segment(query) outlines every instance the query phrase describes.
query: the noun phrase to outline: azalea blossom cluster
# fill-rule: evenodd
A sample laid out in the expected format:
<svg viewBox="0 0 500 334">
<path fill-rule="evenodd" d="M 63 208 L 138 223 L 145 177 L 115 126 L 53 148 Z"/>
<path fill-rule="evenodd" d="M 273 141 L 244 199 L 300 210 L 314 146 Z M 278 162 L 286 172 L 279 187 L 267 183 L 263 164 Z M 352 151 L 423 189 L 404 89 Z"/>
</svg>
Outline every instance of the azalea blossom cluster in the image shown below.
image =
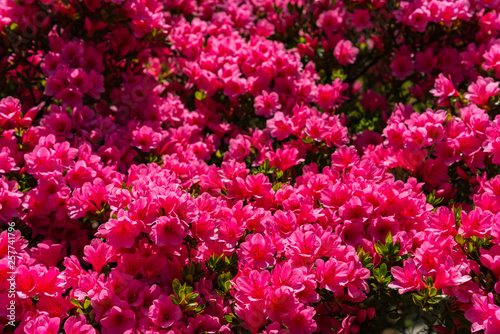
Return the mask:
<svg viewBox="0 0 500 334">
<path fill-rule="evenodd" d="M 192 0 L 30 1 L 0 0 L 0 295 L 0 331 L 7 333 L 265 333 L 270 334 L 375 332 L 421 324 L 442 333 L 497 332 L 500 325 L 500 22 L 499 1 L 398 1 L 394 0 L 342 1 Z M 15 305 L 15 320 L 8 320 L 9 305 Z M 14 262 L 15 284 L 9 282 Z"/>
</svg>

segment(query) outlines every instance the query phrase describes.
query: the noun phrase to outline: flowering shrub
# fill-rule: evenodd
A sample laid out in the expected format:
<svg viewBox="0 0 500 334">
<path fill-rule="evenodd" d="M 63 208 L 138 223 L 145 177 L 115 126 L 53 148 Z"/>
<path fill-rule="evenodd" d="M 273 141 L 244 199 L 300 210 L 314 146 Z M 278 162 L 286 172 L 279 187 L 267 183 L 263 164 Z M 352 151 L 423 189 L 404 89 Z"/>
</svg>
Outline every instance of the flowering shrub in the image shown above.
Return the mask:
<svg viewBox="0 0 500 334">
<path fill-rule="evenodd" d="M 388 328 L 423 326 L 438 333 L 498 333 L 500 318 L 500 1 L 383 0 L 359 1 L 182 0 L 30 1 L 0 0 L 0 271 L 0 330 L 5 333 L 275 333 L 378 333 Z"/>
</svg>

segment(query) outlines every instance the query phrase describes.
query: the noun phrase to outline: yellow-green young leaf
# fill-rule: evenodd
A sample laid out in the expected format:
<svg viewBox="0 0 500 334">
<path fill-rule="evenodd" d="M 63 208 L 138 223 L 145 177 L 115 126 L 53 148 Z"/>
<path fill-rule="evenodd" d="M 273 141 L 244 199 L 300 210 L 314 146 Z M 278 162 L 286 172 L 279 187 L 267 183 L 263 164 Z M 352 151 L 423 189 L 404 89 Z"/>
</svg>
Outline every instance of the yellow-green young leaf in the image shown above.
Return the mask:
<svg viewBox="0 0 500 334">
<path fill-rule="evenodd" d="M 173 304 L 175 305 L 179 305 L 180 303 L 179 299 L 175 296 L 173 295 L 171 295 L 171 299 Z"/>
<path fill-rule="evenodd" d="M 187 311 L 191 311 L 195 310 L 198 306 L 198 303 L 194 302 L 196 303 L 193 303 L 187 304 L 185 310 Z"/>
<path fill-rule="evenodd" d="M 269 159 L 265 159 L 264 165 L 263 166 L 266 171 L 268 170 L 270 166 L 270 162 Z"/>
<path fill-rule="evenodd" d="M 195 98 L 200 101 L 202 101 L 207 97 L 206 93 L 202 90 L 200 90 L 195 92 Z"/>
<path fill-rule="evenodd" d="M 435 298 L 431 298 L 426 301 L 430 304 L 436 304 L 440 302 L 440 300 Z"/>
<path fill-rule="evenodd" d="M 377 241 L 374 246 L 376 251 L 379 255 L 384 255 L 386 250 L 387 250 L 385 246 L 379 241 Z"/>
<path fill-rule="evenodd" d="M 193 293 L 195 294 L 189 294 L 186 299 L 187 299 L 189 303 L 195 302 L 194 301 L 198 296 L 200 294 L 196 293 Z"/>
<path fill-rule="evenodd" d="M 389 231 L 386 237 L 385 241 L 386 245 L 393 245 L 393 242 L 392 233 Z"/>
<path fill-rule="evenodd" d="M 174 293 L 178 296 L 179 296 L 179 294 L 181 286 L 180 282 L 177 278 L 175 279 L 174 280 L 172 285 Z"/>
<path fill-rule="evenodd" d="M 412 294 L 412 299 L 415 304 L 421 306 L 423 305 L 423 300 L 425 299 L 421 296 L 417 294 Z"/>
<path fill-rule="evenodd" d="M 454 238 L 457 243 L 462 246 L 465 244 L 465 241 L 462 235 L 458 234 L 454 236 Z"/>
<path fill-rule="evenodd" d="M 231 322 L 236 318 L 233 315 L 229 314 L 225 314 L 224 316 L 225 320 L 229 323 L 233 323 Z"/>
<path fill-rule="evenodd" d="M 84 309 L 86 309 L 90 308 L 91 304 L 91 299 L 86 297 L 84 303 Z"/>
<path fill-rule="evenodd" d="M 10 31 L 14 32 L 15 31 L 19 28 L 19 25 L 18 24 L 14 22 L 15 23 L 12 23 L 9 27 Z"/>
<path fill-rule="evenodd" d="M 181 301 L 185 300 L 186 294 L 184 289 L 182 287 L 179 291 L 179 294 L 178 294 L 180 301 Z"/>
<path fill-rule="evenodd" d="M 83 308 L 83 306 L 81 302 L 73 298 L 70 298 L 70 303 L 78 307 L 79 308 Z"/>
</svg>

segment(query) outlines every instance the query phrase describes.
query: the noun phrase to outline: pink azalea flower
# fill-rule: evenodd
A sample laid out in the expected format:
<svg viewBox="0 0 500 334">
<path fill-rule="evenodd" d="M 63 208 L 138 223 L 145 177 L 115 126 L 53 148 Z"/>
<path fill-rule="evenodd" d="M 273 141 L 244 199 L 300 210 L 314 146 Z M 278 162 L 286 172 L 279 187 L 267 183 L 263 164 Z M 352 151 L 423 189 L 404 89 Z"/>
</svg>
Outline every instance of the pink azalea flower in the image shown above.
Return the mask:
<svg viewBox="0 0 500 334">
<path fill-rule="evenodd" d="M 294 296 L 294 290 L 288 286 L 272 287 L 269 293 L 267 296 L 265 304 L 269 319 L 273 321 L 280 322 L 283 317 L 296 308 L 298 302 Z"/>
<path fill-rule="evenodd" d="M 465 283 L 471 280 L 471 277 L 468 275 L 464 275 L 461 270 L 462 266 L 461 264 L 455 265 L 453 259 L 449 256 L 445 262 L 446 263 L 441 263 L 437 269 L 435 278 L 434 283 L 434 287 L 439 290 L 444 287 L 457 286 Z"/>
<path fill-rule="evenodd" d="M 262 91 L 261 95 L 255 97 L 254 107 L 255 109 L 255 114 L 263 116 L 268 118 L 274 115 L 277 110 L 281 109 L 281 104 L 279 104 L 279 98 L 277 93 L 273 92 L 269 93 L 266 91 Z"/>
<path fill-rule="evenodd" d="M 259 328 L 267 322 L 267 315 L 265 312 L 264 302 L 258 301 L 259 302 L 254 301 L 247 304 L 237 304 L 235 307 L 235 314 L 239 317 L 244 320 L 243 326 L 251 330 L 252 334 L 256 334 L 259 332 Z"/>
<path fill-rule="evenodd" d="M 221 327 L 220 321 L 217 317 L 206 314 L 202 314 L 190 319 L 189 317 L 187 329 L 187 333 L 192 334 L 202 333 L 213 334 L 220 333 Z"/>
<path fill-rule="evenodd" d="M 43 312 L 47 312 L 51 318 L 60 317 L 65 317 L 66 313 L 67 313 L 70 306 L 70 302 L 69 297 L 63 297 L 60 295 L 50 296 L 43 294 L 39 296 L 39 300 L 37 303 L 37 309 Z"/>
<path fill-rule="evenodd" d="M 14 122 L 20 118 L 21 114 L 21 105 L 20 100 L 12 97 L 6 97 L 0 101 L 0 126 L 4 126 L 8 122 Z"/>
<path fill-rule="evenodd" d="M 333 84 L 318 85 L 317 95 L 316 102 L 321 109 L 328 110 L 335 107 L 346 99 L 342 94 L 346 90 L 348 86 L 344 83 L 338 78 L 331 83 Z"/>
<path fill-rule="evenodd" d="M 89 168 L 84 160 L 80 160 L 76 162 L 74 167 L 68 171 L 65 177 L 66 181 L 71 188 L 75 189 L 83 186 L 83 184 L 87 182 L 91 182 L 97 176 L 97 172 L 90 167 Z"/>
<path fill-rule="evenodd" d="M 62 294 L 65 290 L 66 285 L 65 276 L 64 272 L 61 273 L 57 267 L 51 267 L 47 270 L 43 268 L 38 273 L 38 277 L 37 284 L 36 288 L 39 293 L 43 293 L 49 296 L 54 296 Z"/>
<path fill-rule="evenodd" d="M 130 218 L 124 214 L 116 219 L 111 219 L 106 223 L 100 226 L 99 227 L 98 234 L 95 235 L 101 237 L 106 237 L 107 243 L 111 246 L 117 248 L 117 249 L 122 247 L 127 248 L 132 247 L 135 241 L 135 237 L 139 234 L 140 230 L 136 226 L 134 222 L 130 220 Z"/>
<path fill-rule="evenodd" d="M 326 207 L 332 208 L 336 208 L 340 207 L 346 203 L 352 196 L 349 190 L 346 185 L 341 182 L 336 182 L 333 186 L 326 188 L 321 191 L 321 198 L 320 202 Z"/>
<path fill-rule="evenodd" d="M 43 274 L 42 269 L 38 266 L 29 268 L 25 265 L 22 265 L 17 268 L 16 282 L 16 286 L 18 290 L 18 296 L 21 298 L 27 298 L 35 295 L 38 291 L 37 286 L 37 282 Z"/>
<path fill-rule="evenodd" d="M 331 156 L 332 166 L 340 171 L 347 170 L 351 169 L 354 165 L 360 161 L 360 159 L 354 146 L 348 146 L 350 147 L 344 145 L 334 152 Z"/>
<path fill-rule="evenodd" d="M 359 52 L 359 49 L 353 46 L 353 44 L 348 40 L 340 40 L 337 44 L 334 49 L 334 55 L 341 65 L 353 64 L 354 63 Z"/>
<path fill-rule="evenodd" d="M 248 175 L 245 181 L 246 189 L 250 196 L 253 196 L 259 198 L 263 197 L 266 194 L 272 189 L 272 185 L 264 174 L 260 173 L 256 175 Z"/>
<path fill-rule="evenodd" d="M 275 112 L 274 117 L 267 120 L 267 127 L 270 131 L 271 135 L 279 140 L 283 140 L 289 136 L 291 132 L 291 127 L 290 120 L 281 112 Z"/>
<path fill-rule="evenodd" d="M 124 308 L 117 306 L 113 306 L 107 315 L 100 320 L 100 322 L 103 326 L 102 330 L 102 334 L 122 334 L 129 330 L 133 329 L 136 319 L 135 314 L 132 310 L 128 308 Z"/>
<path fill-rule="evenodd" d="M 483 265 L 490 269 L 494 273 L 496 278 L 499 279 L 500 277 L 500 245 L 495 245 L 489 250 L 481 249 L 481 256 L 480 260 Z"/>
<path fill-rule="evenodd" d="M 149 308 L 149 317 L 155 325 L 165 329 L 170 328 L 174 323 L 182 318 L 182 312 L 179 306 L 172 303 L 170 296 L 166 295 L 162 295 L 159 299 L 154 300 L 152 305 Z"/>
<path fill-rule="evenodd" d="M 285 171 L 293 166 L 297 165 L 304 161 L 304 159 L 299 158 L 299 151 L 297 148 L 293 147 L 284 146 L 284 148 L 279 148 L 273 156 L 271 160 L 273 166 L 277 168 L 282 171 Z"/>
<path fill-rule="evenodd" d="M 304 265 L 314 263 L 317 257 L 318 252 L 321 245 L 321 239 L 312 231 L 306 231 L 303 229 L 297 229 L 288 239 L 289 241 L 287 251 L 287 258 L 291 259 L 296 265 Z"/>
<path fill-rule="evenodd" d="M 18 208 L 21 206 L 23 194 L 18 191 L 18 185 L 16 181 L 9 181 L 2 175 L 0 179 L 0 221 L 7 222 L 11 222 L 13 218 L 20 216 Z"/>
<path fill-rule="evenodd" d="M 274 215 L 273 218 L 282 235 L 288 235 L 290 234 L 297 229 L 298 225 L 297 223 L 295 214 L 291 211 L 287 211 L 285 212 L 281 210 L 277 210 Z"/>
<path fill-rule="evenodd" d="M 184 227 L 177 216 L 174 215 L 170 216 L 165 216 L 159 217 L 157 221 L 153 225 L 151 229 L 150 237 L 155 243 L 157 245 L 161 247 L 164 246 L 175 247 L 181 244 L 184 238 L 187 234 L 185 231 Z"/>
<path fill-rule="evenodd" d="M 333 258 L 331 258 L 326 262 L 320 259 L 316 260 L 316 276 L 319 283 L 319 288 L 325 288 L 333 293 L 335 297 L 339 297 L 343 295 L 344 291 L 344 286 L 346 286 L 348 282 L 349 266 L 347 263 L 341 262 Z"/>
<path fill-rule="evenodd" d="M 304 334 L 316 332 L 317 326 L 316 322 L 313 318 L 316 313 L 315 309 L 311 307 L 307 306 L 298 306 L 283 319 L 283 323 L 288 327 L 290 334 Z"/>
<path fill-rule="evenodd" d="M 414 260 L 410 258 L 403 262 L 403 268 L 399 267 L 391 267 L 391 273 L 394 278 L 393 282 L 389 283 L 389 288 L 397 289 L 400 294 L 410 291 L 418 290 L 422 289 L 426 287 L 425 283 L 422 280 L 422 273 L 416 267 Z"/>
<path fill-rule="evenodd" d="M 250 150 L 252 145 L 250 139 L 246 136 L 244 136 L 239 134 L 234 138 L 230 139 L 229 144 L 229 152 L 231 156 L 235 159 L 239 161 L 241 161 L 250 154 Z"/>
<path fill-rule="evenodd" d="M 436 212 L 429 212 L 428 217 L 428 221 L 429 227 L 437 230 L 438 232 L 447 233 L 454 235 L 458 233 L 456 229 L 455 221 L 455 217 L 452 211 L 445 207 L 440 207 L 436 209 Z"/>
<path fill-rule="evenodd" d="M 424 176 L 424 180 L 429 188 L 429 189 L 433 189 L 438 186 L 448 181 L 450 177 L 449 178 L 448 172 L 448 168 L 443 162 L 438 159 L 427 159 L 424 164 L 424 168 L 423 172 Z"/>
<path fill-rule="evenodd" d="M 239 253 L 240 253 L 239 257 L 246 260 L 248 265 L 254 268 L 259 269 L 264 269 L 270 266 L 274 265 L 276 260 L 274 256 L 276 248 L 272 242 L 266 237 L 259 233 L 257 233 L 252 235 L 248 235 L 245 240 L 245 242 L 241 243 Z"/>
<path fill-rule="evenodd" d="M 465 94 L 464 97 L 474 103 L 480 106 L 487 105 L 489 98 L 498 94 L 500 90 L 499 86 L 500 82 L 496 82 L 493 78 L 490 77 L 484 78 L 480 75 L 475 82 L 468 86 L 468 93 Z"/>
<path fill-rule="evenodd" d="M 92 264 L 94 268 L 97 273 L 101 273 L 102 268 L 106 265 L 108 261 L 112 259 L 115 254 L 114 249 L 108 243 L 104 243 L 101 239 L 92 239 L 90 245 L 86 245 L 84 248 L 84 253 L 86 255 L 82 258 L 86 261 Z"/>
<path fill-rule="evenodd" d="M 145 125 L 136 130 L 132 131 L 132 141 L 131 146 L 136 147 L 145 152 L 149 152 L 154 149 L 157 148 L 159 143 L 161 139 L 161 134 L 154 131 L 151 127 Z"/>
<path fill-rule="evenodd" d="M 441 103 L 450 97 L 455 97 L 460 95 L 454 87 L 450 76 L 446 77 L 441 72 L 438 77 L 435 81 L 434 89 L 430 90 L 430 91 L 434 96 L 439 97 L 438 103 Z"/>
<path fill-rule="evenodd" d="M 64 326 L 64 330 L 66 334 L 95 334 L 98 332 L 89 324 L 87 324 L 87 320 L 83 314 L 79 314 L 78 316 L 74 316 L 70 317 L 65 321 Z"/>
<path fill-rule="evenodd" d="M 25 324 L 24 329 L 24 333 L 31 334 L 45 333 L 48 334 L 57 334 L 59 330 L 59 327 L 61 319 L 57 317 L 51 318 L 46 314 L 40 314 L 39 316 L 33 317 Z"/>
<path fill-rule="evenodd" d="M 236 283 L 235 287 L 236 291 L 235 298 L 239 303 L 243 304 L 247 304 L 251 302 L 259 301 L 264 302 L 269 289 L 271 274 L 267 271 L 263 271 L 253 270 L 247 273 L 249 274 L 244 274 L 236 278 L 235 283 Z"/>
<path fill-rule="evenodd" d="M 492 220 L 494 217 L 492 213 L 488 211 L 484 211 L 479 208 L 476 208 L 468 213 L 464 211 L 461 212 L 461 225 L 458 232 L 466 238 L 468 238 L 472 236 L 476 236 L 480 238 L 484 237 L 489 230 L 491 229 L 492 225 Z"/>
<path fill-rule="evenodd" d="M 330 33 L 334 32 L 341 26 L 344 19 L 345 10 L 342 8 L 335 8 L 337 9 L 325 11 L 320 14 L 316 23 L 318 27 L 322 28 L 325 32 Z"/>
<path fill-rule="evenodd" d="M 275 267 L 272 273 L 271 281 L 274 286 L 287 286 L 292 288 L 297 293 L 301 292 L 304 288 L 303 284 L 307 277 L 301 269 L 302 268 L 293 268 L 290 262 L 285 262 L 283 263 L 278 263 Z"/>
<path fill-rule="evenodd" d="M 495 70 L 497 78 L 500 73 L 500 45 L 496 43 L 492 45 L 488 51 L 483 54 L 483 56 L 485 61 L 482 67 L 484 69 L 487 71 L 490 70 Z"/>
<path fill-rule="evenodd" d="M 49 267 L 55 267 L 65 256 L 67 252 L 66 246 L 66 242 L 62 242 L 61 244 L 55 244 L 49 240 L 45 240 L 38 244 L 36 248 L 31 248 L 32 257 L 36 259 L 41 263 L 45 264 Z"/>
<path fill-rule="evenodd" d="M 413 71 L 413 61 L 405 45 L 400 51 L 396 53 L 390 66 L 392 71 L 393 76 L 394 76 L 400 80 L 403 80 L 410 75 Z"/>
<path fill-rule="evenodd" d="M 471 331 L 476 332 L 481 330 L 485 330 L 489 320 L 493 318 L 492 320 L 500 316 L 500 309 L 494 302 L 494 298 L 492 293 L 490 293 L 486 296 L 482 296 L 478 294 L 473 294 L 471 307 L 466 311 L 464 315 L 472 324 Z M 491 331 L 491 329 L 495 329 L 490 327 L 489 333 L 495 333 L 495 331 Z"/>
<path fill-rule="evenodd" d="M 356 197 L 352 197 L 349 201 L 339 208 L 339 213 L 341 218 L 345 220 L 349 220 L 353 222 L 362 222 L 366 221 L 371 214 L 373 210 L 373 205 L 367 202 L 363 203 L 360 198 Z"/>
</svg>

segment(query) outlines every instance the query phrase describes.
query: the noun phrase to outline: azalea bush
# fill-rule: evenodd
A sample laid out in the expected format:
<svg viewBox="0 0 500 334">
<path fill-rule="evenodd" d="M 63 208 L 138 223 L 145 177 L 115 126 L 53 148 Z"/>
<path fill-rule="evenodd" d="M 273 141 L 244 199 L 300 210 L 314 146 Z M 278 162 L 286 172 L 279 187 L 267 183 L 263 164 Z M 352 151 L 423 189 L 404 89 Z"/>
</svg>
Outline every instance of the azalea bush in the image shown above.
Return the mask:
<svg viewBox="0 0 500 334">
<path fill-rule="evenodd" d="M 181 333 L 379 333 L 389 328 L 401 331 L 416 327 L 439 333 L 500 332 L 500 0 L 337 1 L 333 0 L 0 0 L 0 330 L 4 333 L 176 334 Z"/>
</svg>

